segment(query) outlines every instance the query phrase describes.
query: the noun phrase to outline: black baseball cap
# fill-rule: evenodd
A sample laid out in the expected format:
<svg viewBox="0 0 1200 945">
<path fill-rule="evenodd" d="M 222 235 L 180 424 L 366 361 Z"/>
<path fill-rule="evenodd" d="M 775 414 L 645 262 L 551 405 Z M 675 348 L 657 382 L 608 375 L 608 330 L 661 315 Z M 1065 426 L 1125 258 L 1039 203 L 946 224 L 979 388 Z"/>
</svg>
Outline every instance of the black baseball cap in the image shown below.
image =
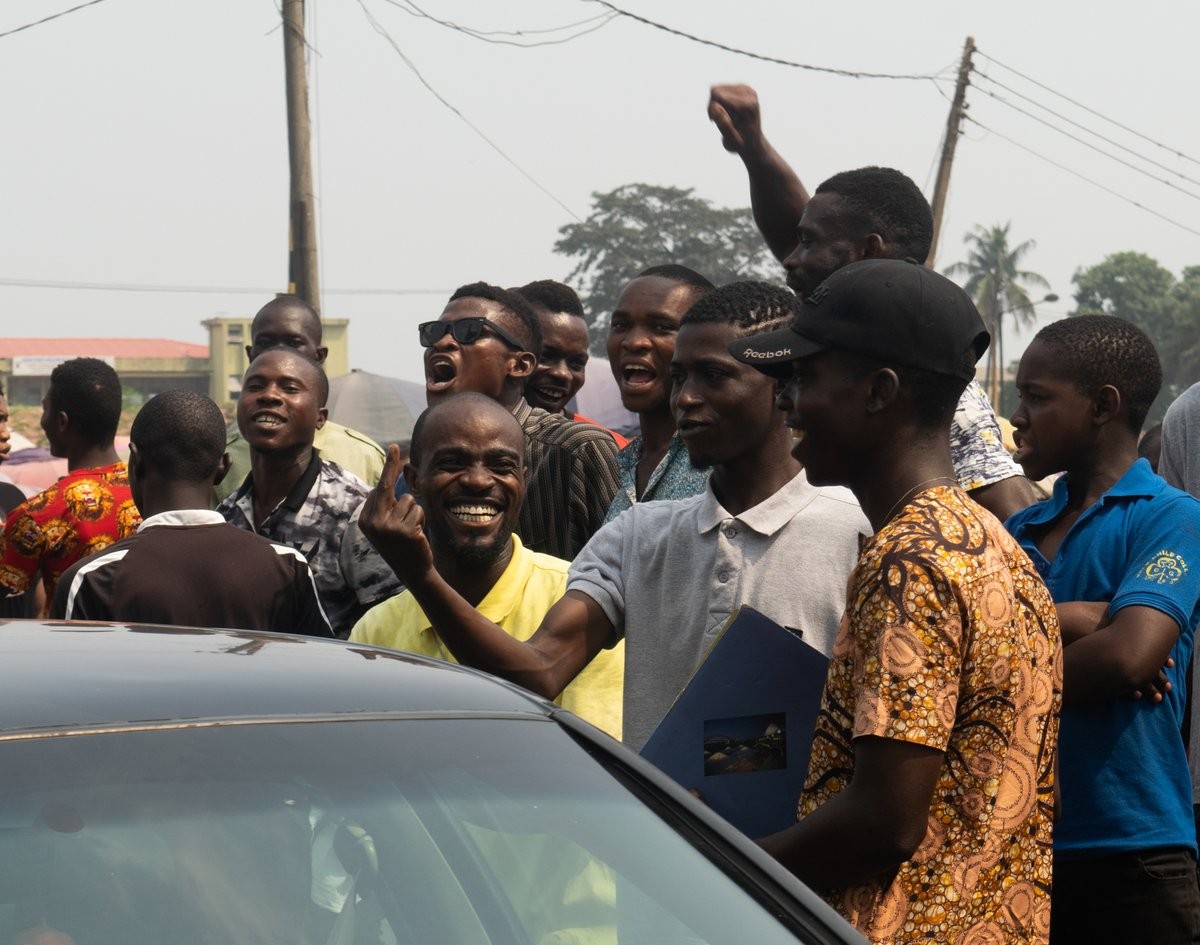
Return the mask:
<svg viewBox="0 0 1200 945">
<path fill-rule="evenodd" d="M 729 351 L 738 360 L 773 376 L 786 376 L 791 362 L 827 350 L 841 350 L 869 356 L 883 362 L 972 381 L 976 364 L 991 340 L 972 298 L 952 281 L 912 260 L 871 259 L 848 264 L 831 274 L 805 300 L 789 327 L 762 334 L 748 336 L 730 344 Z"/>
</svg>

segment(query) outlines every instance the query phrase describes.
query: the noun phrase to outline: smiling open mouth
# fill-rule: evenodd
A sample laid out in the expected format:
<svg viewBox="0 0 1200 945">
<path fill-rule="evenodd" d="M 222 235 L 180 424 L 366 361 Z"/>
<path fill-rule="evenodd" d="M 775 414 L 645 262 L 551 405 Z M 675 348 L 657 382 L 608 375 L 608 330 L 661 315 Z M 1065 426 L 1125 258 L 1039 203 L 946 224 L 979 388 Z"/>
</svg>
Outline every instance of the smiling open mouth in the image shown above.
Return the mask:
<svg viewBox="0 0 1200 945">
<path fill-rule="evenodd" d="M 284 424 L 284 420 L 276 415 L 265 413 L 260 413 L 253 416 L 252 420 L 256 425 L 268 427 L 273 427 Z"/>
<path fill-rule="evenodd" d="M 489 504 L 471 503 L 455 503 L 447 506 L 447 512 L 458 520 L 472 524 L 488 524 L 500 515 L 500 509 Z"/>
<path fill-rule="evenodd" d="M 656 377 L 655 373 L 647 367 L 640 365 L 628 365 L 623 368 L 622 373 L 622 379 L 625 386 L 632 387 L 646 386 L 653 382 Z"/>
</svg>

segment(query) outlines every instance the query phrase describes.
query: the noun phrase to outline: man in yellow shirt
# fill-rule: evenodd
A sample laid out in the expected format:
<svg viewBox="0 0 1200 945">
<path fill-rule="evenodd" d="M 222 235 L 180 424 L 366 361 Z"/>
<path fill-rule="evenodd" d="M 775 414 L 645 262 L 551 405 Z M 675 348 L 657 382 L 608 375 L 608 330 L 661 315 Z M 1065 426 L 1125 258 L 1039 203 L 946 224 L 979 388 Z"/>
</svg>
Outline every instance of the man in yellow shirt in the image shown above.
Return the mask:
<svg viewBox="0 0 1200 945">
<path fill-rule="evenodd" d="M 403 470 L 410 489 L 424 509 L 434 564 L 447 583 L 488 618 L 518 640 L 529 639 L 548 611 L 565 593 L 569 562 L 527 549 L 513 532 L 525 493 L 525 435 L 512 413 L 491 398 L 471 392 L 452 396 L 423 412 L 412 431 L 410 461 Z M 350 640 L 449 660 L 453 658 L 410 593 L 406 591 L 369 610 L 352 629 Z M 624 654 L 622 643 L 604 652 L 565 689 L 557 701 L 566 708 L 619 739 L 621 726 Z"/>
</svg>

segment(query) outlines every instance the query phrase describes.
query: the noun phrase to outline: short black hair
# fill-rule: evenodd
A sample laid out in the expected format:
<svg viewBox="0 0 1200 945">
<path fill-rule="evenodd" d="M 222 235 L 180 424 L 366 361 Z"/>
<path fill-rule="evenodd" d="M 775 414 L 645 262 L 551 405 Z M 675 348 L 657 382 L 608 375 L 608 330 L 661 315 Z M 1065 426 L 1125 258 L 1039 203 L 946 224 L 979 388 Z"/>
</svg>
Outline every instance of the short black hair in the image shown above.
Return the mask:
<svg viewBox="0 0 1200 945">
<path fill-rule="evenodd" d="M 450 297 L 449 303 L 464 298 L 476 298 L 491 301 L 502 307 L 511 317 L 512 327 L 516 329 L 515 333 L 526 346 L 526 350 L 540 360 L 542 348 L 542 336 L 540 322 L 532 307 L 520 293 L 484 282 L 478 282 L 460 286 Z"/>
<path fill-rule="evenodd" d="M 322 323 L 319 314 L 312 305 L 298 295 L 290 294 L 280 294 L 262 306 L 253 318 L 251 325 L 251 335 L 255 333 L 256 326 L 260 324 L 259 318 L 268 308 L 293 308 L 301 310 L 314 332 L 314 339 L 317 345 L 321 344 L 323 331 Z"/>
<path fill-rule="evenodd" d="M 131 427 L 130 440 L 144 460 L 172 481 L 203 482 L 211 479 L 225 451 L 226 431 L 224 418 L 219 408 L 210 398 L 195 392 L 183 390 L 169 390 L 154 396 L 139 411 Z"/>
<path fill-rule="evenodd" d="M 122 386 L 117 372 L 104 361 L 94 358 L 75 358 L 58 365 L 50 374 L 49 405 L 53 411 L 67 413 L 73 432 L 89 445 L 103 445 L 113 441 L 120 419 L 122 404 Z"/>
<path fill-rule="evenodd" d="M 578 294 L 569 285 L 553 280 L 545 279 L 531 282 L 509 291 L 517 293 L 532 305 L 540 307 L 556 314 L 563 313 L 585 319 L 583 306 Z"/>
<path fill-rule="evenodd" d="M 915 183 L 901 172 L 892 168 L 869 166 L 836 174 L 820 184 L 813 193 L 834 193 L 842 199 L 845 226 L 854 233 L 864 236 L 876 232 L 887 243 L 892 255 L 898 258 L 910 258 L 924 264 L 931 249 L 933 234 L 932 210 L 928 202 Z"/>
<path fill-rule="evenodd" d="M 1059 374 L 1085 396 L 1092 396 L 1105 384 L 1115 387 L 1127 409 L 1127 421 L 1133 432 L 1139 432 L 1148 412 L 1162 385 L 1163 373 L 1158 353 L 1147 334 L 1131 322 L 1114 315 L 1087 314 L 1069 317 L 1049 324 L 1038 332 L 1033 341 L 1055 346 L 1058 356 L 1055 361 Z"/>
<path fill-rule="evenodd" d="M 785 327 L 801 309 L 800 301 L 794 293 L 782 286 L 759 281 L 742 281 L 730 283 L 712 290 L 695 302 L 681 320 L 681 326 L 702 323 L 721 323 L 733 325 L 742 335 L 754 334 Z"/>
<path fill-rule="evenodd" d="M 686 266 L 675 264 L 663 264 L 650 267 L 640 272 L 635 278 L 652 277 L 657 277 L 680 283 L 692 287 L 701 296 L 710 292 L 717 287 L 708 279 L 696 271 Z"/>
</svg>

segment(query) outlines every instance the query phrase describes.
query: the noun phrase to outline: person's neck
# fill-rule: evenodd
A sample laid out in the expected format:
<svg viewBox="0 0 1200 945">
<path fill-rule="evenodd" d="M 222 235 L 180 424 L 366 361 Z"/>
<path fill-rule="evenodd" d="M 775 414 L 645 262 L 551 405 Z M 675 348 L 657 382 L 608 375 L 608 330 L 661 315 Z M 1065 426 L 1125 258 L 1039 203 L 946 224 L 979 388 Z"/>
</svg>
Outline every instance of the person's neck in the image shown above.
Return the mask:
<svg viewBox="0 0 1200 945">
<path fill-rule="evenodd" d="M 1094 504 L 1123 477 L 1138 458 L 1136 440 L 1130 439 L 1108 448 L 1099 449 L 1087 456 L 1082 457 L 1066 471 L 1068 497 L 1064 512 L 1080 512 Z"/>
<path fill-rule="evenodd" d="M 438 572 L 448 585 L 467 601 L 473 607 L 477 607 L 500 579 L 511 562 L 513 553 L 513 543 L 510 538 L 506 550 L 496 560 L 487 565 L 465 563 L 450 549 L 442 549 L 435 552 L 435 565 Z"/>
<path fill-rule="evenodd" d="M 848 485 L 858 500 L 874 531 L 878 531 L 914 497 L 927 489 L 959 485 L 950 455 L 948 436 L 935 439 L 911 435 L 913 431 L 899 431 L 892 447 L 864 460 L 862 475 Z"/>
<path fill-rule="evenodd" d="M 783 437 L 772 437 L 762 450 L 713 466 L 710 479 L 714 494 L 724 509 L 732 515 L 738 515 L 768 499 L 793 480 L 804 468 L 790 453 L 791 437 L 786 432 Z"/>
<path fill-rule="evenodd" d="M 209 510 L 212 506 L 212 483 L 169 483 L 159 484 L 143 481 L 141 487 L 141 499 L 137 505 L 143 520 L 165 512 L 191 510 Z"/>
<path fill-rule="evenodd" d="M 660 457 L 665 454 L 676 431 L 674 416 L 668 407 L 639 414 L 640 433 L 642 440 L 642 456 L 658 455 Z"/>
<path fill-rule="evenodd" d="M 72 472 L 79 469 L 104 467 L 118 462 L 120 458 L 115 449 L 113 442 L 109 440 L 108 444 L 83 446 L 76 450 L 71 452 L 68 457 L 68 471 Z"/>
<path fill-rule="evenodd" d="M 313 448 L 310 443 L 293 450 L 281 451 L 263 451 L 251 450 L 251 470 L 253 481 L 253 499 L 256 523 L 263 521 L 278 504 L 286 498 L 295 484 L 305 474 L 314 458 Z"/>
</svg>

